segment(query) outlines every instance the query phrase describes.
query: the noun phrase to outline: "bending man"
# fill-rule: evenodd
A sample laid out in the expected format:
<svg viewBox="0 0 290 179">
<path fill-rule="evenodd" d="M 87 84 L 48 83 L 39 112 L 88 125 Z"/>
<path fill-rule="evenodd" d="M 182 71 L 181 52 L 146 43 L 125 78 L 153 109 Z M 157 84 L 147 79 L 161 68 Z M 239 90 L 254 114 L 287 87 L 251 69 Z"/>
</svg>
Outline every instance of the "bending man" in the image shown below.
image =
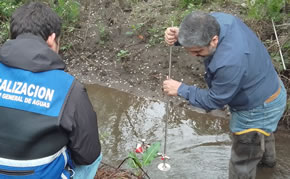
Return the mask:
<svg viewBox="0 0 290 179">
<path fill-rule="evenodd" d="M 275 164 L 275 142 L 273 133 L 276 129 L 279 121 L 285 109 L 286 103 L 286 92 L 284 86 L 275 70 L 268 52 L 261 41 L 257 37 L 253 31 L 248 27 L 237 17 L 223 13 L 213 13 L 209 14 L 201 12 L 193 12 L 185 17 L 179 28 L 175 27 L 168 28 L 165 32 L 165 40 L 170 45 L 182 45 L 190 55 L 195 56 L 203 57 L 206 71 L 205 78 L 209 89 L 201 89 L 195 86 L 190 86 L 172 79 L 165 80 L 163 83 L 163 89 L 168 95 L 184 97 L 191 105 L 202 108 L 206 110 L 220 109 L 229 104 L 231 114 L 230 129 L 233 134 L 233 140 L 229 170 L 229 179 L 241 178 L 246 179 L 256 177 L 256 167 L 259 162 L 272 168 Z"/>
</svg>

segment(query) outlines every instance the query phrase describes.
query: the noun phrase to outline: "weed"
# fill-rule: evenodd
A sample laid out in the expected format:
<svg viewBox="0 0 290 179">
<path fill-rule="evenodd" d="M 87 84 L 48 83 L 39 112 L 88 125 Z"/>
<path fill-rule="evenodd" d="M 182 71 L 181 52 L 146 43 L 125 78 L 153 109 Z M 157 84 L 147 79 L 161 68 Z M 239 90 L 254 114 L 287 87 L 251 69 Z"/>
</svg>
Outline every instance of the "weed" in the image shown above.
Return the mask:
<svg viewBox="0 0 290 179">
<path fill-rule="evenodd" d="M 58 3 L 55 3 L 55 0 L 43 0 L 48 3 L 57 14 L 62 18 L 63 22 L 63 28 L 65 32 L 70 32 L 74 31 L 74 27 L 76 23 L 79 19 L 80 8 L 80 4 L 75 0 L 58 0 Z M 17 8 L 23 4 L 28 2 L 28 0 L 1 0 L 0 3 L 0 43 L 2 43 L 8 39 L 9 37 L 9 20 L 12 14 L 15 10 Z"/>
<path fill-rule="evenodd" d="M 102 45 L 104 45 L 107 40 L 108 42 L 109 38 L 109 32 L 104 25 L 100 24 L 98 25 L 99 27 L 99 32 L 100 42 L 98 42 Z"/>
<path fill-rule="evenodd" d="M 285 5 L 284 0 L 247 0 L 248 8 L 248 16 L 252 18 L 259 19 L 257 20 L 264 19 L 268 19 L 268 20 L 272 18 L 276 22 L 281 20 L 282 18 L 280 11 L 284 6 Z"/>
<path fill-rule="evenodd" d="M 9 37 L 9 20 L 12 14 L 18 6 L 19 7 L 22 3 L 22 2 L 18 0 L 1 0 L 0 3 L 0 38 L 0 43 L 2 43 L 6 41 Z"/>
<path fill-rule="evenodd" d="M 78 22 L 80 14 L 80 4 L 75 0 L 58 0 L 58 3 L 56 4 L 55 5 L 54 0 L 50 0 L 50 4 L 57 14 L 62 18 L 63 22 L 63 27 L 65 31 L 66 31 L 72 27 Z"/>
<path fill-rule="evenodd" d="M 22 3 L 18 1 L 12 0 L 1 0 L 0 3 L 0 15 L 1 19 L 6 20 L 8 20 L 11 16 L 15 9 L 21 5 Z"/>
<path fill-rule="evenodd" d="M 201 9 L 202 5 L 203 4 L 195 4 L 191 3 L 189 4 L 184 8 L 182 8 L 177 11 L 176 10 L 176 14 L 173 14 L 170 19 L 172 19 L 168 23 L 169 26 L 172 26 L 172 21 L 174 25 L 175 24 L 178 24 L 183 20 L 185 16 L 189 14 L 195 10 Z"/>
<path fill-rule="evenodd" d="M 0 25 L 0 44 L 6 41 L 9 37 L 9 23 L 7 22 L 1 22 Z"/>
<path fill-rule="evenodd" d="M 207 0 L 180 0 L 180 4 L 181 8 L 187 8 L 191 5 L 201 5 L 207 2 Z"/>
<path fill-rule="evenodd" d="M 126 35 L 131 35 L 135 33 L 136 35 L 140 35 L 139 34 L 144 26 L 144 23 L 139 23 L 135 25 L 132 25 L 131 27 L 132 31 L 126 32 Z"/>
<path fill-rule="evenodd" d="M 130 152 L 128 157 L 129 159 L 129 163 L 128 163 L 130 167 L 137 170 L 137 176 L 142 176 L 142 172 L 144 172 L 143 167 L 149 166 L 152 162 L 157 156 L 160 149 L 160 142 L 155 142 L 157 143 L 154 143 L 150 146 L 147 149 L 147 146 L 142 149 L 141 148 L 137 148 L 135 152 Z M 142 147 L 141 145 L 140 147 Z"/>
<path fill-rule="evenodd" d="M 72 46 L 72 44 L 71 43 L 67 43 L 67 44 L 62 45 L 60 48 L 61 51 L 65 51 L 71 48 Z"/>
<path fill-rule="evenodd" d="M 165 28 L 159 27 L 157 28 L 152 28 L 147 30 L 147 32 L 148 32 L 150 36 L 149 43 L 150 46 L 153 46 L 164 41 L 164 32 Z"/>
<path fill-rule="evenodd" d="M 139 23 L 135 25 L 132 25 L 132 29 L 135 31 L 137 31 L 143 27 L 144 25 L 144 23 Z"/>
<path fill-rule="evenodd" d="M 285 64 L 288 70 L 290 67 L 290 41 L 288 40 L 282 47 L 282 51 L 284 56 Z"/>
<path fill-rule="evenodd" d="M 117 59 L 120 59 L 118 60 L 123 59 L 124 59 L 128 57 L 130 55 L 129 51 L 125 50 L 120 50 L 117 54 Z"/>
<path fill-rule="evenodd" d="M 281 51 L 283 55 L 284 62 L 287 70 L 288 69 L 290 68 L 290 57 L 289 59 L 290 53 L 290 44 L 289 37 L 284 44 L 281 44 Z M 275 52 L 270 53 L 271 57 L 276 68 L 279 73 L 283 72 L 284 68 L 283 69 L 282 61 L 279 51 L 275 51 Z"/>
</svg>

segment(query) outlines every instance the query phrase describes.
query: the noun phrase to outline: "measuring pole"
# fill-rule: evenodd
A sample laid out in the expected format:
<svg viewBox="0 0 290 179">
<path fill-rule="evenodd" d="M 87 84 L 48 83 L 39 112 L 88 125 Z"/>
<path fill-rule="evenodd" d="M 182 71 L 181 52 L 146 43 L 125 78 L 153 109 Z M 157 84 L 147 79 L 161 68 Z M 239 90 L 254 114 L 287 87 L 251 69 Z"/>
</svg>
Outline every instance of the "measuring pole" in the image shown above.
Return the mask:
<svg viewBox="0 0 290 179">
<path fill-rule="evenodd" d="M 167 145 L 167 141 L 168 123 L 170 117 L 169 112 L 170 114 L 170 100 L 168 96 L 167 97 L 166 114 L 165 124 L 165 128 L 164 145 L 164 151 L 162 156 L 163 162 L 158 165 L 158 168 L 162 171 L 169 171 L 171 167 L 166 161 L 169 157 L 166 154 Z M 169 68 L 168 79 L 171 79 L 171 74 L 172 58 L 172 46 L 170 46 L 169 63 Z M 172 28 L 173 26 L 173 21 L 172 23 Z"/>
</svg>

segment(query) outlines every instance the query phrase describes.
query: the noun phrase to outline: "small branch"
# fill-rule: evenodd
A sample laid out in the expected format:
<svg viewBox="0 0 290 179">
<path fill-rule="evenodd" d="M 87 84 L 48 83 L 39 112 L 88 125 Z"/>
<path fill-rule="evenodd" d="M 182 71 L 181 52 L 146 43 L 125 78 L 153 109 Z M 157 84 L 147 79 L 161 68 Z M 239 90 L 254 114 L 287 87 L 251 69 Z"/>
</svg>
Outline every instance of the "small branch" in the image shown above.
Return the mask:
<svg viewBox="0 0 290 179">
<path fill-rule="evenodd" d="M 285 24 L 277 25 L 276 26 L 276 27 L 285 26 L 290 26 L 290 23 L 283 23 Z"/>
<path fill-rule="evenodd" d="M 135 162 L 138 167 L 148 178 L 149 179 L 150 179 L 149 175 L 146 173 L 142 167 L 142 166 L 139 165 L 135 158 L 129 157 L 128 157 L 124 159 L 118 167 L 117 169 L 119 169 L 127 159 L 131 159 Z"/>
<path fill-rule="evenodd" d="M 138 176 L 131 172 L 131 171 L 118 168 L 116 168 L 113 166 L 103 162 L 100 163 L 102 164 L 101 168 L 104 166 L 106 166 L 115 170 L 117 171 L 113 173 L 114 174 L 109 176 L 109 177 L 114 176 L 118 171 L 125 172 L 126 172 L 135 177 L 139 177 Z"/>
<path fill-rule="evenodd" d="M 276 45 L 277 44 L 273 44 L 271 45 L 266 49 L 268 50 L 272 48 L 272 47 Z"/>
<path fill-rule="evenodd" d="M 88 31 L 90 27 L 90 22 L 88 26 L 86 29 L 85 33 L 84 40 L 82 48 L 82 52 L 84 50 L 87 40 Z M 91 11 L 91 0 L 89 0 L 89 10 L 88 19 L 88 23 L 90 21 Z"/>
<path fill-rule="evenodd" d="M 286 68 L 283 56 L 281 49 L 281 48 L 278 37 L 277 33 L 273 19 L 272 18 L 272 23 L 275 34 L 275 35 L 279 49 L 280 54 L 283 66 L 284 70 L 286 70 Z"/>
</svg>

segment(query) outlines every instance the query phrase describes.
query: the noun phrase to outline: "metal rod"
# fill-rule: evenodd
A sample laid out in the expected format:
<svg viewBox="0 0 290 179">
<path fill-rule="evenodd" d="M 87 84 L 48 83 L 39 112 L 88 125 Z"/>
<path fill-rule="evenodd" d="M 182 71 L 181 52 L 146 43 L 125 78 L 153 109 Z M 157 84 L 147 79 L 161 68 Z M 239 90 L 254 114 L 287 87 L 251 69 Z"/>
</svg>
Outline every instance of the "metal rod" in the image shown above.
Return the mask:
<svg viewBox="0 0 290 179">
<path fill-rule="evenodd" d="M 172 58 L 172 46 L 170 46 L 170 52 L 169 65 L 169 72 L 168 77 L 170 80 L 171 76 L 171 72 Z"/>
<path fill-rule="evenodd" d="M 164 165 L 166 162 L 166 157 L 167 141 L 168 125 L 168 121 L 170 117 L 169 112 L 170 114 L 170 101 L 168 96 L 167 99 L 168 97 L 166 108 L 166 113 L 165 128 L 164 147 L 164 157 L 165 155 L 164 160 Z M 171 66 L 172 62 L 171 64 L 172 58 L 172 46 L 170 46 L 170 53 L 169 64 L 169 68 L 168 79 L 172 78 L 171 77 Z"/>
<path fill-rule="evenodd" d="M 164 145 L 164 154 L 163 152 L 164 158 L 163 163 L 164 167 L 166 166 L 166 162 L 167 156 L 166 157 L 167 141 L 168 126 L 168 122 L 170 118 L 169 112 L 170 114 L 170 100 L 168 96 L 167 97 L 166 114 L 165 124 L 165 128 Z M 172 48 L 174 47 L 170 46 L 169 63 L 168 75 L 168 79 L 171 79 L 171 75 L 172 61 Z M 172 28 L 173 26 L 173 21 L 172 23 Z"/>
<path fill-rule="evenodd" d="M 286 70 L 286 66 L 285 65 L 283 56 L 281 48 L 278 37 L 277 33 L 273 19 L 272 18 L 272 23 L 275 35 L 279 49 L 279 51 L 281 58 L 284 70 Z"/>
</svg>

